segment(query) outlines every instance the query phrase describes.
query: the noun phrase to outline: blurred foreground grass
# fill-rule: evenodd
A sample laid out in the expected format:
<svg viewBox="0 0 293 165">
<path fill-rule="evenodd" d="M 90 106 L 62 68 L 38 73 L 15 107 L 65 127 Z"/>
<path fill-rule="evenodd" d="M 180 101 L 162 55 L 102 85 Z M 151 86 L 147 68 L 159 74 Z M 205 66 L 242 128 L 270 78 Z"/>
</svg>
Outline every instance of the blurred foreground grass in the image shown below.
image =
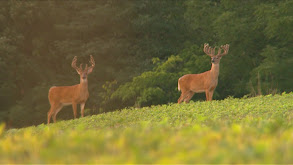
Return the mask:
<svg viewBox="0 0 293 165">
<path fill-rule="evenodd" d="M 85 117 L 81 119 L 65 121 L 59 121 L 55 124 L 34 126 L 22 129 L 12 129 L 4 132 L 4 124 L 0 129 L 0 163 L 125 163 L 293 163 L 293 126 L 292 122 L 293 114 L 293 93 L 271 96 L 263 96 L 245 99 L 229 98 L 221 101 L 203 102 L 192 102 L 188 104 L 174 104 L 148 107 L 139 109 L 129 108 L 114 112 Z"/>
</svg>

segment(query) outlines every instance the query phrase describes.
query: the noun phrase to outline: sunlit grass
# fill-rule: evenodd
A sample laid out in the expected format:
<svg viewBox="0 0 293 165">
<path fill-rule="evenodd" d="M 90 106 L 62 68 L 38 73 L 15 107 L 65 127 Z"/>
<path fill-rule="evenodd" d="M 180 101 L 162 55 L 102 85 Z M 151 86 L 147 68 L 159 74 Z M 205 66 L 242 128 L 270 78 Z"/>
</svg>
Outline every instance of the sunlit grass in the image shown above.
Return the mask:
<svg viewBox="0 0 293 165">
<path fill-rule="evenodd" d="M 21 129 L 13 129 L 6 132 L 1 126 L 0 151 L 0 163 L 293 163 L 293 129 L 292 125 L 293 111 L 293 93 L 271 96 L 262 96 L 254 98 L 244 99 L 229 98 L 221 101 L 203 102 L 194 102 L 187 104 L 173 104 L 141 108 L 142 109 L 127 108 L 119 111 L 86 117 L 77 120 L 59 121 L 55 124 L 43 125 Z"/>
</svg>

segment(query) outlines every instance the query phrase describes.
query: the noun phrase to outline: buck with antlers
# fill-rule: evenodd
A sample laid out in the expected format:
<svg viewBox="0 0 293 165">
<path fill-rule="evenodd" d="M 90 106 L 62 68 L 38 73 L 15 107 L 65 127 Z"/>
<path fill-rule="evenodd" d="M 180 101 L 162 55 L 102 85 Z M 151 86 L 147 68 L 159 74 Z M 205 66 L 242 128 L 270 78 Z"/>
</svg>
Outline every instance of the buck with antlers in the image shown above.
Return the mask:
<svg viewBox="0 0 293 165">
<path fill-rule="evenodd" d="M 228 53 L 229 49 L 229 44 L 223 45 L 218 49 L 218 52 L 216 56 L 215 53 L 215 48 L 211 48 L 208 43 L 204 44 L 204 51 L 207 55 L 211 57 L 211 61 L 212 65 L 211 70 L 198 74 L 188 74 L 181 77 L 178 81 L 178 88 L 179 92 L 181 89 L 181 95 L 179 99 L 178 100 L 178 104 L 179 104 L 183 101 L 187 103 L 188 103 L 194 94 L 195 93 L 200 93 L 205 92 L 207 101 L 211 101 L 213 96 L 214 91 L 218 83 L 219 70 L 219 66 L 221 58 Z"/>
<path fill-rule="evenodd" d="M 62 106 L 71 105 L 72 105 L 74 117 L 75 120 L 77 113 L 77 104 L 80 104 L 81 111 L 81 115 L 83 118 L 84 114 L 84 110 L 85 104 L 89 96 L 88 87 L 88 83 L 87 76 L 92 72 L 95 65 L 95 62 L 91 54 L 90 59 L 91 66 L 89 68 L 87 64 L 83 70 L 82 65 L 81 63 L 79 68 L 76 65 L 77 58 L 76 56 L 74 57 L 72 62 L 72 66 L 77 72 L 80 76 L 80 84 L 75 85 L 71 86 L 60 86 L 56 87 L 56 86 L 50 88 L 48 96 L 51 107 L 48 113 L 48 125 L 52 116 L 54 123 L 56 122 L 56 116 L 59 111 L 64 107 Z"/>
</svg>

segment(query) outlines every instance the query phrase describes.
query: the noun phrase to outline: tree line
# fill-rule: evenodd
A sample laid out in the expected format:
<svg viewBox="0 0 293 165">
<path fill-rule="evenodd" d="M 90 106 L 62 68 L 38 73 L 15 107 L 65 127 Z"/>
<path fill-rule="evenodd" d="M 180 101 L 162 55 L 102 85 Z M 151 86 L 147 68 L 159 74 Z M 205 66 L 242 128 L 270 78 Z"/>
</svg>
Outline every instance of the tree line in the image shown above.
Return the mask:
<svg viewBox="0 0 293 165">
<path fill-rule="evenodd" d="M 210 69 L 210 59 L 203 51 L 203 43 L 209 43 L 212 47 L 230 43 L 229 54 L 221 60 L 219 82 L 214 94 L 214 99 L 223 99 L 229 96 L 237 97 L 252 96 L 263 94 L 272 94 L 292 91 L 293 77 L 293 35 L 292 31 L 293 23 L 293 0 L 248 0 L 244 1 L 224 0 L 209 0 L 205 1 L 197 0 L 126 0 L 76 1 L 22 1 L 11 0 L 0 2 L 0 73 L 1 77 L 0 86 L 0 121 L 9 123 L 14 127 L 21 127 L 38 124 L 45 123 L 49 108 L 48 91 L 51 86 L 72 85 L 79 83 L 79 77 L 71 66 L 71 60 L 77 55 L 81 63 L 87 63 L 90 55 L 94 57 L 96 64 L 95 69 L 89 77 L 89 85 L 90 97 L 86 105 L 86 116 L 110 111 L 129 106 L 139 107 L 176 102 L 180 94 L 177 89 L 177 79 L 183 75 L 190 73 L 200 73 Z M 72 110 L 70 107 L 60 112 L 61 119 L 72 119 Z M 193 100 L 204 100 L 205 94 L 194 95 Z"/>
</svg>

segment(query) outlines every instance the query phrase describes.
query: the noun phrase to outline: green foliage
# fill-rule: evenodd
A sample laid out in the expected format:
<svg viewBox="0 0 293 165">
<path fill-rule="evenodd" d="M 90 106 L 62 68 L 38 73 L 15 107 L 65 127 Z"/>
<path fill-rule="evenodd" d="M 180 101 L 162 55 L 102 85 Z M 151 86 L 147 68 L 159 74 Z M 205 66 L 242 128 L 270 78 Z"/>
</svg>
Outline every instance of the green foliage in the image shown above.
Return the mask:
<svg viewBox="0 0 293 165">
<path fill-rule="evenodd" d="M 288 91 L 292 91 L 292 85 L 290 85 L 290 81 L 292 83 L 292 66 L 293 59 L 291 55 L 293 51 L 290 43 L 293 41 L 293 37 L 288 28 L 293 26 L 293 16 L 292 18 L 293 9 L 287 5 L 292 5 L 293 1 L 281 1 L 276 4 L 272 3 L 264 4 L 258 6 L 256 10 L 255 14 L 258 20 L 257 24 L 258 28 L 264 28 L 264 36 L 268 39 L 268 43 L 262 50 L 260 55 L 263 59 L 259 66 L 253 69 L 251 80 L 255 82 L 258 81 L 262 83 L 261 88 L 264 93 L 270 93 L 271 90 Z M 256 74 L 261 74 L 260 78 L 256 81 L 257 77 Z"/>
<path fill-rule="evenodd" d="M 241 97 L 248 94 L 253 95 L 257 95 L 275 93 L 286 91 L 292 91 L 292 69 L 293 63 L 291 55 L 293 51 L 291 44 L 293 40 L 290 30 L 292 26 L 292 7 L 288 7 L 293 1 L 266 1 L 254 0 L 237 2 L 232 0 L 210 1 L 201 1 L 187 0 L 185 3 L 184 19 L 188 27 L 187 33 L 193 32 L 194 39 L 186 39 L 185 46 L 175 57 L 180 58 L 180 60 L 176 59 L 171 55 L 164 61 L 157 58 L 152 59 L 156 65 L 151 72 L 147 71 L 136 77 L 143 80 L 135 82 L 135 77 L 132 82 L 119 87 L 113 94 L 132 106 L 136 100 L 140 106 L 140 98 L 144 98 L 144 87 L 149 88 L 158 88 L 158 83 L 154 83 L 150 85 L 149 81 L 158 82 L 159 77 L 152 75 L 156 73 L 165 78 L 167 77 L 158 73 L 165 72 L 173 77 L 167 80 L 161 80 L 166 88 L 164 89 L 159 86 L 169 99 L 167 100 L 161 99 L 160 103 L 175 102 L 179 95 L 175 88 L 177 85 L 173 80 L 177 82 L 178 78 L 184 74 L 191 73 L 200 73 L 211 69 L 207 58 L 202 51 L 203 45 L 206 41 L 213 45 L 230 44 L 229 54 L 222 59 L 220 71 L 219 82 L 214 98 L 217 99 L 222 99 L 229 96 Z M 153 101 L 150 99 L 143 99 L 146 105 L 151 105 Z M 162 93 L 155 91 L 158 93 L 152 95 L 157 98 Z M 122 93 L 120 89 L 124 89 Z M 198 99 L 196 95 L 194 99 Z"/>
<path fill-rule="evenodd" d="M 202 52 L 203 44 L 207 42 L 214 46 L 229 43 L 230 47 L 229 54 L 222 59 L 220 69 L 219 83 L 215 92 L 214 99 L 223 99 L 228 96 L 241 97 L 245 95 L 254 95 L 292 91 L 293 58 L 292 7 L 293 0 L 247 0 L 243 1 L 227 0 L 138 0 L 84 1 L 80 0 L 72 1 L 21 1 L 9 0 L 0 2 L 0 73 L 1 77 L 0 90 L 1 114 L 5 115 L 0 120 L 10 120 L 11 112 L 21 114 L 22 118 L 13 117 L 14 126 L 18 127 L 45 122 L 43 118 L 49 108 L 47 98 L 48 89 L 52 86 L 73 85 L 79 82 L 77 74 L 70 66 L 71 61 L 74 56 L 78 56 L 78 63 L 88 62 L 88 58 L 91 53 L 96 61 L 96 66 L 89 78 L 90 97 L 85 107 L 91 109 L 91 114 L 110 111 L 128 106 L 146 106 L 171 102 L 176 102 L 180 92 L 176 91 L 178 77 L 188 73 L 200 73 L 210 69 L 209 58 Z M 26 112 L 30 111 L 43 113 L 39 116 Z M 201 95 L 195 95 L 194 100 L 204 99 Z"/>
<path fill-rule="evenodd" d="M 161 61 L 155 58 L 153 59 L 153 63 L 156 64 L 152 71 L 144 72 L 140 76 L 134 77 L 132 81 L 120 86 L 112 93 L 107 93 L 111 95 L 111 99 L 120 99 L 129 106 L 139 106 L 137 107 L 155 105 L 165 103 L 176 102 L 179 96 L 177 85 L 178 78 L 185 74 L 195 71 L 198 73 L 203 72 L 208 70 L 210 66 L 209 57 L 205 55 L 197 55 L 193 53 L 203 54 L 202 50 L 200 50 L 198 46 L 193 45 L 185 49 L 177 55 L 172 55 L 165 61 Z M 200 98 L 199 96 L 195 96 L 194 99 Z"/>
<path fill-rule="evenodd" d="M 174 104 L 146 107 L 140 109 L 128 108 L 119 111 L 90 116 L 75 120 L 60 121 L 55 124 L 41 125 L 20 129 L 3 130 L 3 125 L 0 126 L 0 163 L 9 163 L 94 163 L 160 163 L 192 164 L 199 163 L 225 163 L 229 164 L 236 163 L 292 163 L 292 154 L 293 141 L 292 137 L 293 125 L 292 121 L 293 115 L 293 93 L 286 94 L 280 95 L 269 95 L 246 99 L 228 98 L 222 101 L 202 102 L 192 102 L 188 104 Z"/>
<path fill-rule="evenodd" d="M 10 110 L 8 114 L 7 119 L 12 127 L 23 127 L 32 125 L 36 125 L 36 123 L 41 123 L 45 122 L 47 117 L 47 113 L 50 107 L 47 96 L 47 93 L 42 92 L 46 90 L 49 88 L 45 85 L 39 85 L 41 86 L 37 86 L 27 93 L 27 97 L 10 108 Z M 72 115 L 72 111 L 71 110 L 69 114 L 71 119 Z M 60 118 L 64 118 L 64 116 L 68 116 L 68 112 L 66 115 L 61 115 L 62 117 Z M 35 103 L 33 104 L 29 103 L 31 102 Z M 25 100 L 28 99 L 30 100 Z"/>
<path fill-rule="evenodd" d="M 93 108 L 95 113 L 112 110 L 119 106 L 123 106 L 119 100 L 111 100 L 105 95 L 102 87 L 105 82 L 117 81 L 117 86 L 132 79 L 132 77 L 152 67 L 150 60 L 154 57 L 164 58 L 179 51 L 182 47 L 188 34 L 182 20 L 184 9 L 183 1 L 171 1 L 167 0 L 157 1 L 122 1 L 118 0 L 108 1 L 76 1 L 72 2 L 54 1 L 9 1 L 0 1 L 0 50 L 1 56 L 0 61 L 1 73 L 0 89 L 1 111 L 14 111 L 23 109 L 32 108 L 32 111 L 47 113 L 48 102 L 38 102 L 34 99 L 30 100 L 31 94 L 36 88 L 41 89 L 33 96 L 42 100 L 48 99 L 46 95 L 50 86 L 71 85 L 78 83 L 78 78 L 75 71 L 70 66 L 71 61 L 74 56 L 78 56 L 78 62 L 88 62 L 88 58 L 91 53 L 96 61 L 96 67 L 89 77 L 90 99 L 85 106 Z M 31 119 L 28 113 L 18 112 L 24 115 L 23 119 Z M 13 118 L 15 126 L 22 126 L 18 122 L 19 118 Z M 39 117 L 33 119 L 34 124 L 40 124 Z M 31 122 L 27 120 L 25 125 Z M 113 86 L 112 90 L 118 87 Z"/>
<path fill-rule="evenodd" d="M 179 74 L 173 72 L 179 72 L 181 67 L 180 66 L 183 60 L 178 56 L 170 56 L 168 60 L 162 63 L 156 62 L 157 66 L 151 71 L 145 72 L 139 76 L 133 78 L 132 82 L 129 82 L 121 86 L 112 94 L 111 98 L 118 98 L 125 102 L 128 102 L 132 106 L 134 105 L 139 107 L 142 106 L 155 105 L 163 103 L 173 102 L 176 98 L 176 89 L 177 79 Z"/>
</svg>

